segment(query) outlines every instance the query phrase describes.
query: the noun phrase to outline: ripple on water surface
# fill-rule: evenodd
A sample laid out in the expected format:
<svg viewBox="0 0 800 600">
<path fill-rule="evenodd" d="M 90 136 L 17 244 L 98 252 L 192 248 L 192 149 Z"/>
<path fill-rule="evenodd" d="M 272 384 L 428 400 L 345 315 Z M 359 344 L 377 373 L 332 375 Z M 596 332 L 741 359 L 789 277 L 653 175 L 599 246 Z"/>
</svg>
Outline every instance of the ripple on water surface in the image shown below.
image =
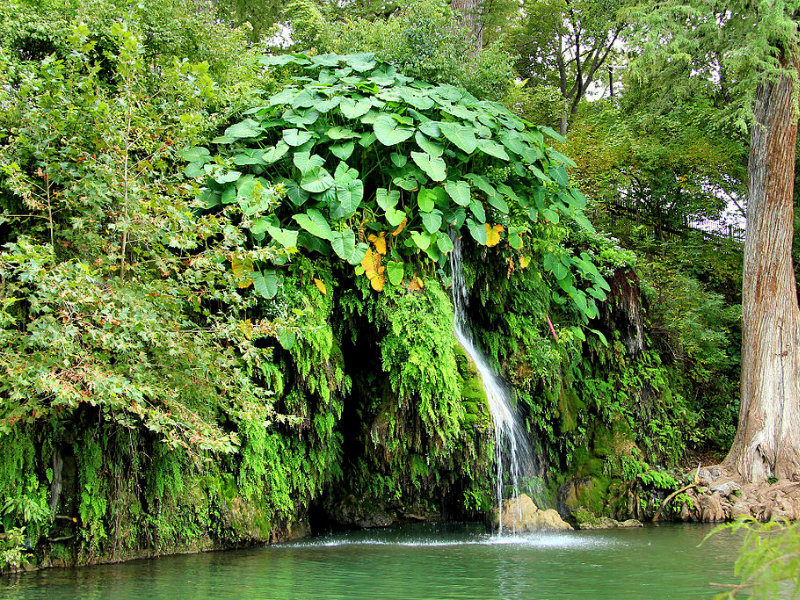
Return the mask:
<svg viewBox="0 0 800 600">
<path fill-rule="evenodd" d="M 733 582 L 732 567 L 739 541 L 725 532 L 697 547 L 711 528 L 706 526 L 677 526 L 496 537 L 486 534 L 480 525 L 416 526 L 324 536 L 310 540 L 247 550 L 174 557 L 79 569 L 41 571 L 0 582 L 0 598 L 12 600 L 54 599 L 59 600 L 145 600 L 149 599 L 182 600 L 218 599 L 233 600 L 370 600 L 587 599 L 594 600 L 711 598 L 717 590 L 709 582 Z"/>
</svg>

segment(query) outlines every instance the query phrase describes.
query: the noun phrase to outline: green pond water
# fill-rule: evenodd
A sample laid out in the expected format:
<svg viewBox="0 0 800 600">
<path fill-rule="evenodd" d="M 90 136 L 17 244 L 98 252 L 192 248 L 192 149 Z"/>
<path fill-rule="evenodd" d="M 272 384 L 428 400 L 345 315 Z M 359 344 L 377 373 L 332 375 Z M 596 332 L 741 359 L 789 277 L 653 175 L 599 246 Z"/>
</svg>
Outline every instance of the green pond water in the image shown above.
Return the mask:
<svg viewBox="0 0 800 600">
<path fill-rule="evenodd" d="M 171 557 L 76 569 L 53 569 L 0 580 L 0 598 L 61 600 L 80 599 L 146 600 L 253 599 L 285 600 L 356 599 L 442 600 L 473 599 L 672 599 L 709 598 L 720 591 L 708 583 L 734 583 L 733 566 L 740 540 L 724 531 L 697 547 L 712 527 L 697 525 L 679 525 L 496 538 L 476 524 L 414 526 L 322 536 L 301 542 L 244 550 Z"/>
</svg>

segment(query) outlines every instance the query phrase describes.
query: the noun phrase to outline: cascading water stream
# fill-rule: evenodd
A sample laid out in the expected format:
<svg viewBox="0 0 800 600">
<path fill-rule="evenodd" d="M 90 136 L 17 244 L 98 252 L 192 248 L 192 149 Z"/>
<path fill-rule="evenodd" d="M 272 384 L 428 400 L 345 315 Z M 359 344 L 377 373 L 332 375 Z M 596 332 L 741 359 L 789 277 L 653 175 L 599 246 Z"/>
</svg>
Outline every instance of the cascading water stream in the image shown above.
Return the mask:
<svg viewBox="0 0 800 600">
<path fill-rule="evenodd" d="M 453 239 L 454 249 L 451 253 L 450 262 L 452 277 L 452 299 L 454 307 L 454 333 L 457 340 L 476 368 L 482 381 L 493 423 L 496 467 L 496 497 L 498 508 L 498 520 L 499 534 L 503 534 L 503 491 L 506 480 L 511 484 L 514 498 L 520 495 L 520 484 L 524 476 L 533 475 L 533 461 L 530 446 L 525 432 L 519 424 L 516 413 L 510 402 L 508 390 L 490 367 L 474 342 L 467 312 L 468 300 L 468 293 L 464 282 L 460 239 Z"/>
</svg>

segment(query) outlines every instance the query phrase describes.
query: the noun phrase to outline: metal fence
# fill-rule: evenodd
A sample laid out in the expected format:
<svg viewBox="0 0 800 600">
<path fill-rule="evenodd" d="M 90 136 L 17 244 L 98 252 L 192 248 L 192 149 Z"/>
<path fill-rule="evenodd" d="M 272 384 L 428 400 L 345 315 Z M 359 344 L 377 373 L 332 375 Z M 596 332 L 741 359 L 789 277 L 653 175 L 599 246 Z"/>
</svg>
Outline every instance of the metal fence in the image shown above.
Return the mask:
<svg viewBox="0 0 800 600">
<path fill-rule="evenodd" d="M 674 213 L 666 215 L 653 210 L 643 210 L 642 205 L 620 199 L 605 199 L 595 202 L 595 213 L 604 212 L 615 223 L 618 217 L 634 222 L 637 226 L 642 225 L 649 228 L 657 239 L 667 240 L 685 236 L 693 233 L 708 241 L 728 240 L 739 243 L 744 243 L 746 231 L 744 227 L 734 224 L 709 220 L 700 220 L 690 215 Z"/>
</svg>

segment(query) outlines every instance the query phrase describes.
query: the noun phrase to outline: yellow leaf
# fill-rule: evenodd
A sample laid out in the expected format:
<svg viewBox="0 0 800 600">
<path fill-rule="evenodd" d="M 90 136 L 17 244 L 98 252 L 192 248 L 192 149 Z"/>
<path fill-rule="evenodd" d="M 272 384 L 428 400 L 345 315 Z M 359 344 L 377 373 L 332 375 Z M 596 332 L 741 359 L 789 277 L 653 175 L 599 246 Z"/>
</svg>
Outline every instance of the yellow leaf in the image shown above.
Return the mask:
<svg viewBox="0 0 800 600">
<path fill-rule="evenodd" d="M 370 278 L 370 283 L 372 287 L 375 291 L 380 292 L 383 290 L 385 282 L 385 276 L 376 274 L 375 276 Z"/>
<path fill-rule="evenodd" d="M 326 285 L 325 284 L 322 280 L 315 278 L 314 281 L 315 284 L 318 289 L 323 295 L 327 295 Z"/>
<path fill-rule="evenodd" d="M 243 322 L 240 322 L 240 327 L 244 336 L 249 340 L 252 339 L 252 335 L 253 331 L 251 320 L 248 319 Z"/>
<path fill-rule="evenodd" d="M 424 288 L 424 282 L 420 277 L 416 276 L 412 278 L 412 279 L 409 285 L 409 290 L 414 291 L 419 291 Z"/>
<path fill-rule="evenodd" d="M 370 273 L 374 273 L 375 269 L 375 264 L 373 258 L 373 254 L 371 249 L 368 249 L 365 255 L 360 264 L 364 269 L 366 274 L 369 276 Z"/>
<path fill-rule="evenodd" d="M 496 246 L 500 241 L 500 236 L 504 229 L 503 225 L 498 224 L 498 225 L 491 226 L 487 223 L 484 223 L 486 229 L 487 235 L 487 239 L 486 246 L 491 247 Z"/>
<path fill-rule="evenodd" d="M 521 256 L 519 260 L 521 269 L 525 269 L 529 264 L 531 259 L 527 256 Z"/>
<path fill-rule="evenodd" d="M 368 237 L 369 241 L 373 242 L 377 253 L 381 255 L 386 255 L 386 246 L 385 233 L 381 232 L 379 236 L 372 234 Z"/>
<path fill-rule="evenodd" d="M 406 225 L 408 220 L 407 218 L 408 217 L 404 218 L 400 224 L 392 233 L 393 237 L 398 235 L 402 232 Z"/>
<path fill-rule="evenodd" d="M 230 258 L 233 275 L 237 280 L 237 286 L 240 288 L 246 288 L 253 284 L 252 278 L 253 264 L 252 259 L 243 259 L 235 255 Z"/>
</svg>

